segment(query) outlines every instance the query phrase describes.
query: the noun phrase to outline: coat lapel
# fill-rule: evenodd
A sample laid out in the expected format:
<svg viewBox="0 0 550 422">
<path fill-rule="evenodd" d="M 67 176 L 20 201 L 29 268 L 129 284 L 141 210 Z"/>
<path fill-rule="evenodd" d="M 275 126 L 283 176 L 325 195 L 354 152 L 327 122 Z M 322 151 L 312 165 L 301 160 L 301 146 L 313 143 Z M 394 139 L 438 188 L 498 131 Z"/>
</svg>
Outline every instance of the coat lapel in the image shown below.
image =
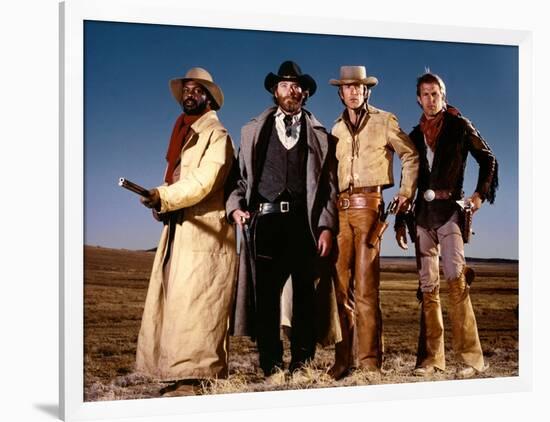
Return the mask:
<svg viewBox="0 0 550 422">
<path fill-rule="evenodd" d="M 313 209 L 322 171 L 323 165 L 325 161 L 328 149 L 328 141 L 326 131 L 319 129 L 323 126 L 308 112 L 306 112 L 306 126 L 307 134 L 308 154 L 306 175 L 307 191 L 307 202 L 308 214 L 311 221 Z"/>
<path fill-rule="evenodd" d="M 246 198 L 248 204 L 250 201 L 253 187 L 255 183 L 255 178 L 254 169 L 256 158 L 256 146 L 259 140 L 260 133 L 268 117 L 273 113 L 275 109 L 274 107 L 270 107 L 263 112 L 258 116 L 252 119 L 250 123 L 243 127 L 240 147 L 243 148 L 243 155 L 246 169 L 248 169 L 247 180 L 247 187 Z M 249 139 L 251 141 L 244 141 Z"/>
<path fill-rule="evenodd" d="M 197 168 L 208 144 L 209 137 L 205 136 L 201 137 L 199 134 L 209 127 L 217 123 L 218 120 L 216 111 L 211 110 L 203 115 L 195 122 L 191 125 L 190 132 L 182 150 L 182 155 L 190 148 L 194 146 L 197 148 L 194 151 L 189 164 L 191 168 Z"/>
</svg>

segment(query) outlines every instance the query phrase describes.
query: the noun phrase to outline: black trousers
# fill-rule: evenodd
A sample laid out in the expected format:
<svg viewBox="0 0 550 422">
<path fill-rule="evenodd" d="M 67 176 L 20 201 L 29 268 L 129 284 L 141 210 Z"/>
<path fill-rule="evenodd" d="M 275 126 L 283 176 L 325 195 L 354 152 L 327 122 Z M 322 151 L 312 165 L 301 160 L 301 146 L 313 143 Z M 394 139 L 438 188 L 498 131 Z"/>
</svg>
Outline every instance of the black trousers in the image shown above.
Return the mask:
<svg viewBox="0 0 550 422">
<path fill-rule="evenodd" d="M 290 370 L 299 369 L 306 361 L 314 359 L 316 339 L 314 323 L 315 319 L 314 282 L 318 277 L 317 254 L 314 240 L 310 231 L 306 212 L 297 212 L 268 214 L 258 217 L 255 230 L 256 234 L 256 328 L 260 365 L 265 375 L 270 375 L 278 368 L 283 369 L 283 346 L 280 337 L 280 300 L 283 287 L 288 277 L 292 276 L 293 298 L 293 309 L 291 339 L 291 357 Z"/>
</svg>

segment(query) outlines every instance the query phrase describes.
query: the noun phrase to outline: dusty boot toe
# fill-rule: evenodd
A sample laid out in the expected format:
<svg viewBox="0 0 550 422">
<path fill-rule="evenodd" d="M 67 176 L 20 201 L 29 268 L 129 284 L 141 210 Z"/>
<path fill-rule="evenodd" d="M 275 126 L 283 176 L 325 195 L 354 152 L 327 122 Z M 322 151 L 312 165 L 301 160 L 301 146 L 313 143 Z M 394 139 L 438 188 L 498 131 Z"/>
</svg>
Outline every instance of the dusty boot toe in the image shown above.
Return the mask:
<svg viewBox="0 0 550 422">
<path fill-rule="evenodd" d="M 335 364 L 327 371 L 327 373 L 331 378 L 335 380 L 339 380 L 347 376 L 350 372 L 349 368 L 344 366 Z"/>
<path fill-rule="evenodd" d="M 159 394 L 163 397 L 171 397 L 190 396 L 197 395 L 199 389 L 198 385 L 182 382 L 177 382 L 161 389 Z"/>
<path fill-rule="evenodd" d="M 485 372 L 489 367 L 488 363 L 483 366 L 480 370 L 478 370 L 470 366 L 465 366 L 458 368 L 456 373 L 456 377 L 460 379 L 466 379 Z"/>
<path fill-rule="evenodd" d="M 435 367 L 433 366 L 423 366 L 421 367 L 414 368 L 413 375 L 420 377 L 424 377 L 426 376 L 433 375 L 435 372 Z"/>
</svg>

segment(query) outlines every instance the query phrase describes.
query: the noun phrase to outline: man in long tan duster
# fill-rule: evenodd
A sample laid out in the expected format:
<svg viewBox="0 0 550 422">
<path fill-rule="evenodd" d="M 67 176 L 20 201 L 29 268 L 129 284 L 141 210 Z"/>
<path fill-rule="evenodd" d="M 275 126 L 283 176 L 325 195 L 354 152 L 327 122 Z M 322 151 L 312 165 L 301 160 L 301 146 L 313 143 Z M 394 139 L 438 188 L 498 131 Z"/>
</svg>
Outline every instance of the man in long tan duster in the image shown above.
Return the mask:
<svg viewBox="0 0 550 422">
<path fill-rule="evenodd" d="M 207 71 L 201 68 L 191 68 L 183 78 L 177 78 L 170 81 L 171 92 L 183 109 L 174 126 L 166 157 L 165 184 L 150 191 L 150 197 L 141 201 L 165 224 L 156 253 L 149 285 L 137 346 L 136 369 L 157 379 L 172 383 L 159 392 L 164 396 L 192 394 L 199 380 L 228 377 L 228 323 L 231 306 L 236 262 L 235 231 L 225 217 L 224 185 L 234 159 L 234 147 L 227 131 L 218 119 L 216 112 L 223 104 L 223 93 Z"/>
<path fill-rule="evenodd" d="M 382 323 L 379 292 L 380 276 L 379 256 L 380 242 L 378 236 L 372 236 L 379 223 L 380 213 L 384 206 L 382 191 L 394 185 L 392 164 L 394 152 L 400 157 L 402 165 L 401 185 L 397 195 L 398 209 L 405 209 L 414 195 L 419 164 L 417 151 L 409 138 L 400 128 L 394 114 L 369 106 L 368 101 L 371 90 L 378 82 L 377 78 L 368 75 L 364 66 L 341 66 L 340 78 L 330 80 L 330 84 L 338 87 L 338 94 L 346 108 L 334 125 L 332 133 L 337 139 L 336 154 L 338 161 L 338 186 L 339 233 L 337 237 L 336 292 L 340 322 L 342 330 L 342 341 L 336 344 L 335 363 L 329 370 L 329 375 L 336 379 L 346 376 L 350 370 L 356 366 L 363 370 L 379 372 L 382 364 L 383 352 Z"/>
</svg>

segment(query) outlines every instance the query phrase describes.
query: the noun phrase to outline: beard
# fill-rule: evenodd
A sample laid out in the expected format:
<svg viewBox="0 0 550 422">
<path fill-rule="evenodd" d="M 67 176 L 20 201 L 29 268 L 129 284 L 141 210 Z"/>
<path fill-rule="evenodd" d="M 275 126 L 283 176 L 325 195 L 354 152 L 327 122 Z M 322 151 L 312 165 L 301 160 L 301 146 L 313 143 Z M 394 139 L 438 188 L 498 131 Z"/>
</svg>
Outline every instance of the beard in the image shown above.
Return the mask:
<svg viewBox="0 0 550 422">
<path fill-rule="evenodd" d="M 187 99 L 183 101 L 182 106 L 185 113 L 189 115 L 198 115 L 203 113 L 208 105 L 207 101 L 198 101 L 193 98 L 187 98 Z"/>
<path fill-rule="evenodd" d="M 277 97 L 277 103 L 280 108 L 286 112 L 290 114 L 295 114 L 299 112 L 302 106 L 303 96 L 289 96 Z"/>
</svg>

